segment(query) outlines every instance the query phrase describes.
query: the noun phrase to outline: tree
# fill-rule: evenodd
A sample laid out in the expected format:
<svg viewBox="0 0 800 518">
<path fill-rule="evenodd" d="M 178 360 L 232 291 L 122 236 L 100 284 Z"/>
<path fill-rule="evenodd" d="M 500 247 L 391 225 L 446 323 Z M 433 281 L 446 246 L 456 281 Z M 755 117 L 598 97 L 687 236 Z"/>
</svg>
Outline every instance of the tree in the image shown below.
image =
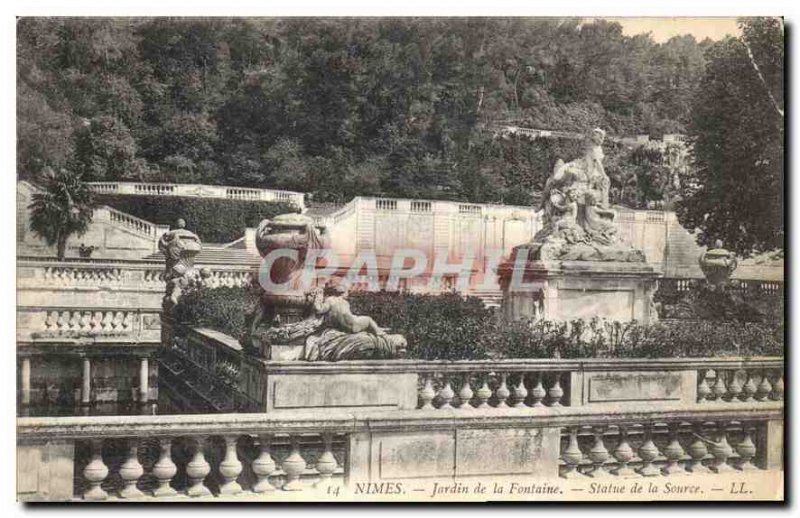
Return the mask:
<svg viewBox="0 0 800 518">
<path fill-rule="evenodd" d="M 70 236 L 74 234 L 81 235 L 86 232 L 92 219 L 93 211 L 93 203 L 91 190 L 82 180 L 80 175 L 62 170 L 59 174 L 50 169 L 42 176 L 43 190 L 33 194 L 32 201 L 29 206 L 30 212 L 30 224 L 31 230 L 45 240 L 49 246 L 56 246 L 58 260 L 63 260 L 66 252 L 66 245 Z"/>
<path fill-rule="evenodd" d="M 784 126 L 783 115 L 783 29 L 780 19 L 759 18 L 739 21 L 743 32 L 741 38 L 729 38 L 708 48 L 708 66 L 693 103 L 693 113 L 689 131 L 692 139 L 696 170 L 683 185 L 682 200 L 678 205 L 678 218 L 687 229 L 696 229 L 698 243 L 709 246 L 717 239 L 723 240 L 725 246 L 744 256 L 784 248 L 783 199 Z"/>
</svg>

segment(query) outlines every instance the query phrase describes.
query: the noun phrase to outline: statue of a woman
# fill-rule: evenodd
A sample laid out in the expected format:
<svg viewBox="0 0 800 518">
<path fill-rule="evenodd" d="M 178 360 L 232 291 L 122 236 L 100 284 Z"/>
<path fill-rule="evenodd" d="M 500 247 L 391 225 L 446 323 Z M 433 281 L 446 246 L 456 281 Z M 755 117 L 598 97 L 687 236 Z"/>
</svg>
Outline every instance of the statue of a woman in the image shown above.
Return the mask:
<svg viewBox="0 0 800 518">
<path fill-rule="evenodd" d="M 606 133 L 600 128 L 593 130 L 587 138 L 583 156 L 567 163 L 559 159 L 545 185 L 542 199 L 543 227 L 533 238 L 529 244 L 519 247 L 527 249 L 531 259 L 642 261 L 644 256 L 638 251 L 619 245 L 614 211 L 610 208 L 609 199 L 610 181 L 604 170 L 602 146 Z"/>
</svg>

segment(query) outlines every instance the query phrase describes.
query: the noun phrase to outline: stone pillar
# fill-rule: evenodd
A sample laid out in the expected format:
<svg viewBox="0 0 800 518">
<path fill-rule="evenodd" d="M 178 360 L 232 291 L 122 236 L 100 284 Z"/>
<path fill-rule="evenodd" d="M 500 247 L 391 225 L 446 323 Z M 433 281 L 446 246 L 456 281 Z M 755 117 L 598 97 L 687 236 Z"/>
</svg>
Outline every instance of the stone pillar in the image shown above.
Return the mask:
<svg viewBox="0 0 800 518">
<path fill-rule="evenodd" d="M 139 402 L 143 404 L 147 404 L 149 397 L 149 361 L 147 357 L 143 357 L 140 359 L 139 374 Z"/>
<path fill-rule="evenodd" d="M 769 470 L 784 470 L 783 460 L 784 454 L 784 446 L 783 442 L 784 432 L 784 422 L 780 419 L 776 419 L 767 421 L 765 442 L 764 446 L 766 450 L 765 461 L 765 468 Z"/>
<path fill-rule="evenodd" d="M 27 357 L 22 358 L 21 373 L 21 405 L 30 405 L 31 387 L 30 381 L 31 373 L 30 358 Z"/>
<path fill-rule="evenodd" d="M 88 357 L 84 357 L 83 360 L 81 402 L 82 405 L 91 405 L 91 362 Z"/>
</svg>

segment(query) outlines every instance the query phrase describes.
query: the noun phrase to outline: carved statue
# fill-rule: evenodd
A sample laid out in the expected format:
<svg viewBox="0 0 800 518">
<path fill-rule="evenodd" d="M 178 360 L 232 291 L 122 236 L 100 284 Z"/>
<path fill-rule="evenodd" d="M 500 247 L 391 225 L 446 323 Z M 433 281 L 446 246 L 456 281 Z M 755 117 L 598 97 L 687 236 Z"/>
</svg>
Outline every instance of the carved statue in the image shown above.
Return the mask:
<svg viewBox="0 0 800 518">
<path fill-rule="evenodd" d="M 528 244 L 516 248 L 528 254 L 530 260 L 568 260 L 644 262 L 642 252 L 623 245 L 619 242 L 615 220 L 616 213 L 610 208 L 609 201 L 610 182 L 602 164 L 604 156 L 602 149 L 605 133 L 602 129 L 594 129 L 586 140 L 584 156 L 567 163 L 559 159 L 545 185 L 541 205 L 543 216 L 543 227 Z"/>
<path fill-rule="evenodd" d="M 305 359 L 309 361 L 337 361 L 355 359 L 364 359 L 395 358 L 405 355 L 407 344 L 406 339 L 400 334 L 387 334 L 371 317 L 354 315 L 346 298 L 346 293 L 333 287 L 333 294 L 323 298 L 323 291 L 318 289 L 315 294 L 314 307 L 315 317 L 321 317 L 320 327 L 305 340 Z"/>
<path fill-rule="evenodd" d="M 303 359 L 310 361 L 333 361 L 372 358 L 393 358 L 404 355 L 407 345 L 403 335 L 388 334 L 370 317 L 352 313 L 344 291 L 337 288 L 328 288 L 328 297 L 321 288 L 306 289 L 302 282 L 303 269 L 309 252 L 328 248 L 328 239 L 324 232 L 316 228 L 309 217 L 296 214 L 288 214 L 261 222 L 256 233 L 256 245 L 263 257 L 277 249 L 289 249 L 297 251 L 298 259 L 280 257 L 274 263 L 269 273 L 272 283 L 289 285 L 289 290 L 272 291 L 262 288 L 259 307 L 252 313 L 249 334 L 244 344 L 249 353 L 269 357 L 267 349 L 270 344 L 304 345 Z M 267 347 L 258 346 L 257 331 L 264 322 L 270 325 L 263 338 Z"/>
<path fill-rule="evenodd" d="M 184 219 L 178 219 L 174 229 L 162 235 L 158 242 L 158 247 L 165 257 L 165 271 L 166 291 L 162 304 L 164 310 L 169 311 L 178 303 L 181 293 L 197 279 L 197 272 L 194 267 L 194 258 L 202 250 L 202 244 L 198 236 L 192 232 L 185 229 L 186 224 Z"/>
<path fill-rule="evenodd" d="M 249 317 L 250 323 L 248 336 L 245 340 L 245 345 L 251 348 L 255 348 L 255 333 L 263 323 L 271 325 L 274 320 L 298 320 L 310 314 L 310 295 L 301 284 L 303 269 L 309 251 L 327 248 L 329 243 L 323 227 L 317 228 L 310 217 L 298 214 L 283 214 L 270 220 L 264 219 L 256 229 L 256 246 L 263 258 L 271 252 L 284 249 L 297 251 L 297 259 L 286 257 L 279 257 L 274 261 L 268 274 L 273 283 L 289 287 L 279 291 L 268 290 L 260 286 L 259 305 Z"/>
</svg>

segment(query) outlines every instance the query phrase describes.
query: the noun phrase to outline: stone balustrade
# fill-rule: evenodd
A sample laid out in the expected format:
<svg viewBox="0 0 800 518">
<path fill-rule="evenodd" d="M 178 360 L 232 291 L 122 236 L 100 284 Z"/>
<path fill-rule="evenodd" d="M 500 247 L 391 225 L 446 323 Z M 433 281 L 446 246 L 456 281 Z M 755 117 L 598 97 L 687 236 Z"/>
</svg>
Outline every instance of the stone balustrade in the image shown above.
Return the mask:
<svg viewBox="0 0 800 518">
<path fill-rule="evenodd" d="M 32 333 L 63 334 L 68 331 L 88 332 L 92 335 L 131 330 L 115 324 L 119 312 L 129 318 L 137 312 L 155 316 L 146 318 L 155 326 L 156 336 L 160 325 L 158 319 L 165 287 L 163 262 L 120 260 L 114 261 L 49 261 L 36 258 L 20 258 L 17 263 L 17 290 L 18 339 L 27 340 Z M 210 287 L 242 287 L 251 284 L 253 274 L 246 266 L 198 265 Z"/>
<path fill-rule="evenodd" d="M 666 476 L 765 470 L 767 451 L 757 447 L 767 432 L 767 422 L 738 418 L 734 420 L 720 420 L 710 421 L 705 418 L 688 420 L 684 418 L 649 419 L 607 424 L 563 427 L 560 454 L 560 476 L 564 478 L 639 477 Z"/>
<path fill-rule="evenodd" d="M 781 401 L 784 397 L 784 365 L 765 364 L 760 366 L 746 366 L 736 365 L 731 368 L 703 369 L 698 372 L 697 403 L 704 403 L 709 401 L 726 402 L 764 402 L 772 400 Z"/>
<path fill-rule="evenodd" d="M 291 191 L 210 185 L 188 184 L 157 183 L 115 182 L 86 182 L 94 192 L 106 194 L 163 196 L 180 196 L 214 198 L 256 201 L 281 201 L 295 204 L 302 209 L 304 208 L 304 194 Z"/>
<path fill-rule="evenodd" d="M 39 258 L 21 258 L 17 264 L 18 289 L 38 289 L 42 290 L 57 289 L 88 288 L 95 290 L 118 288 L 126 288 L 163 293 L 164 287 L 164 267 L 162 262 L 150 261 L 119 260 L 115 261 L 63 261 L 59 262 L 43 260 Z M 245 286 L 250 283 L 252 276 L 251 269 L 246 266 L 207 265 L 197 264 L 197 268 L 207 275 L 206 281 L 210 287 L 229 286 Z"/>
<path fill-rule="evenodd" d="M 412 468 L 415 480 L 503 475 L 532 476 L 546 479 L 594 477 L 609 480 L 660 475 L 711 476 L 733 472 L 782 470 L 783 404 L 776 400 L 757 407 L 744 403 L 710 403 L 704 406 L 655 408 L 645 403 L 581 408 L 493 408 L 478 412 L 447 410 L 353 413 L 343 412 L 322 416 L 313 413 L 233 414 L 199 415 L 18 418 L 18 497 L 23 500 L 166 500 L 190 498 L 229 500 L 291 499 L 292 491 L 319 491 L 322 495 L 331 484 L 349 488 L 360 483 L 405 479 Z M 476 451 L 491 451 L 491 456 L 477 455 Z"/>
<path fill-rule="evenodd" d="M 328 363 L 256 360 L 242 354 L 235 341 L 224 335 L 195 329 L 189 336 L 192 346 L 186 350 L 176 347 L 172 349 L 203 364 L 207 373 L 216 371 L 215 361 L 233 362 L 240 375 L 239 389 L 248 401 L 262 401 L 266 411 L 280 410 L 283 405 L 299 408 L 322 410 L 333 408 L 377 408 L 408 410 L 456 409 L 462 411 L 491 408 L 534 409 L 642 402 L 657 406 L 676 404 L 759 402 L 781 401 L 783 397 L 783 358 L 745 358 L 607 359 L 551 359 L 464 361 L 371 360 Z M 290 397 L 309 376 L 320 386 L 329 387 L 324 398 L 302 401 Z"/>
<path fill-rule="evenodd" d="M 502 367 L 483 372 L 475 372 L 471 369 L 459 374 L 457 369 L 447 369 L 440 373 L 422 374 L 422 387 L 419 391 L 419 409 L 437 409 L 457 408 L 467 410 L 492 407 L 502 408 L 509 407 L 519 408 L 526 407 L 561 406 L 565 393 L 562 382 L 565 375 L 569 377 L 568 372 L 531 370 L 505 370 Z"/>
<path fill-rule="evenodd" d="M 99 305 L 92 308 L 80 308 L 51 306 L 47 307 L 17 307 L 17 336 L 19 345 L 41 341 L 50 342 L 60 340 L 104 339 L 108 338 L 154 342 L 159 341 L 160 315 L 157 309 L 146 310 Z"/>
</svg>

